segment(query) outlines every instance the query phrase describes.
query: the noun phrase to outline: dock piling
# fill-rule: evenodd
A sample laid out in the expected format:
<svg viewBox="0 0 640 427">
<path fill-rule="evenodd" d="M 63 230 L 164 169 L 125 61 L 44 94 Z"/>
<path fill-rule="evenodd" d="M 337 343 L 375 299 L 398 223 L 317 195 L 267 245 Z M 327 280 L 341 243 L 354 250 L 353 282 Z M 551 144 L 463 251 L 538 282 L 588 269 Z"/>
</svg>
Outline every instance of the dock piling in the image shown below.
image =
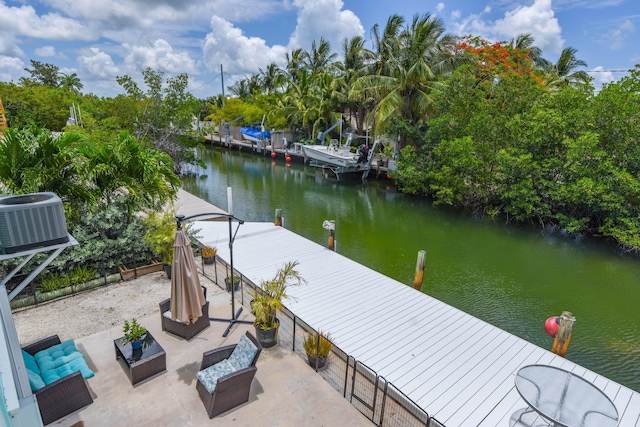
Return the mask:
<svg viewBox="0 0 640 427">
<path fill-rule="evenodd" d="M 564 357 L 568 348 L 572 333 L 572 329 L 576 319 L 571 312 L 564 311 L 560 317 L 560 321 L 556 335 L 553 344 L 551 351 L 557 355 Z"/>
<path fill-rule="evenodd" d="M 413 284 L 414 289 L 421 290 L 422 285 L 423 281 L 426 258 L 426 251 L 421 249 L 418 253 L 415 274 Z"/>
<path fill-rule="evenodd" d="M 278 209 L 280 208 L 276 209 L 275 210 L 275 225 L 278 226 L 282 226 L 282 209 Z"/>
</svg>

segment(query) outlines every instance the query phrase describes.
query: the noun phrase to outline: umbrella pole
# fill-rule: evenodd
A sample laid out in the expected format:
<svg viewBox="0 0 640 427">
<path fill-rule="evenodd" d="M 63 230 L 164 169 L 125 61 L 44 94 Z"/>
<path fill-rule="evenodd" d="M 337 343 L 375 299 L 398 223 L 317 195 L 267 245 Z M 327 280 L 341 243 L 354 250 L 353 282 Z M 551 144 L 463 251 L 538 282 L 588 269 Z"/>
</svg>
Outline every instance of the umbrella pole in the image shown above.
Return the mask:
<svg viewBox="0 0 640 427">
<path fill-rule="evenodd" d="M 230 262 L 232 282 L 231 291 L 231 319 L 219 318 L 208 318 L 212 321 L 230 322 L 222 336 L 225 337 L 229 334 L 230 330 L 236 323 L 253 324 L 254 321 L 238 319 L 243 310 L 241 306 L 237 312 L 235 310 L 235 298 L 233 274 L 234 274 L 233 257 L 233 243 L 240 225 L 244 223 L 244 221 L 234 217 L 232 214 L 212 213 L 202 213 L 186 217 L 183 215 L 177 215 L 176 218 L 178 231 L 182 228 L 182 223 L 186 220 L 202 216 L 210 216 L 227 217 L 229 222 L 229 240 Z M 238 219 L 238 227 L 235 233 L 233 233 L 232 224 L 233 219 Z"/>
<path fill-rule="evenodd" d="M 224 332 L 222 336 L 225 337 L 229 334 L 231 328 L 237 323 L 252 324 L 253 322 L 249 320 L 241 320 L 239 317 L 243 310 L 242 305 L 236 313 L 235 308 L 235 286 L 234 275 L 233 252 L 233 243 L 235 239 L 235 235 L 232 228 L 232 222 L 233 216 L 228 216 L 229 226 L 229 245 L 230 257 L 231 279 L 231 319 L 215 318 L 210 318 L 211 321 L 218 321 L 229 322 L 229 324 Z M 238 226 L 239 229 L 240 222 Z"/>
</svg>

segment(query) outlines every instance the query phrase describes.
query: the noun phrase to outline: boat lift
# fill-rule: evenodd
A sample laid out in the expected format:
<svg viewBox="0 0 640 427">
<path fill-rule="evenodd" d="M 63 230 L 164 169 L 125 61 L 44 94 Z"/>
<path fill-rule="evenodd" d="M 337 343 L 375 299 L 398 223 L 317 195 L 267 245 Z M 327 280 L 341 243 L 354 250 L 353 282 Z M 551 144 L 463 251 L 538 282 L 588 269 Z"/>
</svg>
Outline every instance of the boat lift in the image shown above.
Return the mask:
<svg viewBox="0 0 640 427">
<path fill-rule="evenodd" d="M 316 160 L 310 160 L 309 166 L 320 168 L 323 170 L 327 169 L 334 173 L 337 179 L 340 180 L 340 174 L 362 172 L 362 181 L 366 180 L 369 174 L 375 153 L 375 149 L 382 143 L 377 139 L 368 153 L 367 159 L 363 164 L 356 167 L 350 167 L 336 166 Z M 320 138 L 320 133 L 318 135 Z"/>
<path fill-rule="evenodd" d="M 230 125 L 242 119 L 246 116 L 242 115 L 238 117 L 227 123 L 223 123 L 223 125 L 225 129 L 225 137 L 224 141 L 226 146 L 229 147 L 231 138 Z"/>
</svg>

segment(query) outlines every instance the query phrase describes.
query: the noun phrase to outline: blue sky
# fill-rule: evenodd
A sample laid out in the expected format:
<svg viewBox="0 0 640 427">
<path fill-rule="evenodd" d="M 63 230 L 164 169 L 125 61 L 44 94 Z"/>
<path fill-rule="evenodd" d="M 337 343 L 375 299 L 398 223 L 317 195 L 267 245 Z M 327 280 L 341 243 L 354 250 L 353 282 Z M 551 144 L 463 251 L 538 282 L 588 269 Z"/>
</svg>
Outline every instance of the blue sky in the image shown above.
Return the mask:
<svg viewBox="0 0 640 427">
<path fill-rule="evenodd" d="M 273 62 L 284 66 L 286 53 L 297 47 L 309 49 L 313 40 L 327 39 L 338 53 L 343 38 L 361 35 L 369 42 L 371 29 L 375 23 L 383 27 L 391 14 L 399 14 L 409 22 L 415 14 L 429 13 L 443 19 L 447 33 L 459 35 L 473 34 L 492 41 L 509 40 L 521 33 L 531 33 L 547 59 L 555 62 L 563 48 L 576 47 L 578 58 L 587 62 L 586 70 L 594 77 L 596 87 L 624 76 L 619 70 L 628 70 L 640 62 L 640 2 L 636 0 L 456 0 L 440 1 L 400 0 L 385 1 L 365 0 L 189 0 L 113 0 L 106 2 L 91 0 L 0 0 L 0 81 L 15 81 L 29 74 L 23 69 L 30 67 L 30 59 L 55 64 L 66 74 L 77 73 L 84 85 L 83 91 L 101 96 L 113 96 L 122 92 L 114 77 L 126 74 L 140 82 L 142 69 L 149 66 L 170 76 L 179 73 L 189 73 L 191 92 L 202 99 L 221 92 L 220 65 L 225 69 L 225 87 Z"/>
</svg>

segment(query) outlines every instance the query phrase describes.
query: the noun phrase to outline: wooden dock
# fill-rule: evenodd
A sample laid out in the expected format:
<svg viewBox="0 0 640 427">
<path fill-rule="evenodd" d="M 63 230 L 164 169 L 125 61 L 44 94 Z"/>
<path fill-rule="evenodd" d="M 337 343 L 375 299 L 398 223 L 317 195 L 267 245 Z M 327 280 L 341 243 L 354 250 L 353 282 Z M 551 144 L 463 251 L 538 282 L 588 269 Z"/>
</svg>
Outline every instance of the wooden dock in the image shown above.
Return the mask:
<svg viewBox="0 0 640 427">
<path fill-rule="evenodd" d="M 530 364 L 547 364 L 560 367 L 583 377 L 601 389 L 616 405 L 620 418 L 619 427 L 640 426 L 640 394 L 630 389 L 444 303 L 287 230 L 269 223 L 245 223 L 240 226 L 233 246 L 234 267 L 254 284 L 273 277 L 284 262 L 298 260 L 300 273 L 307 281 L 307 285 L 289 289 L 293 299 L 286 302 L 286 306 L 297 316 L 313 327 L 330 333 L 335 344 L 393 384 L 428 413 L 448 427 L 540 426 L 549 425 L 532 413 L 522 414 L 528 408 L 515 389 L 514 376 L 520 367 Z M 217 244 L 218 255 L 229 262 L 228 222 L 197 222 L 196 227 L 201 229 L 202 243 Z"/>
</svg>

